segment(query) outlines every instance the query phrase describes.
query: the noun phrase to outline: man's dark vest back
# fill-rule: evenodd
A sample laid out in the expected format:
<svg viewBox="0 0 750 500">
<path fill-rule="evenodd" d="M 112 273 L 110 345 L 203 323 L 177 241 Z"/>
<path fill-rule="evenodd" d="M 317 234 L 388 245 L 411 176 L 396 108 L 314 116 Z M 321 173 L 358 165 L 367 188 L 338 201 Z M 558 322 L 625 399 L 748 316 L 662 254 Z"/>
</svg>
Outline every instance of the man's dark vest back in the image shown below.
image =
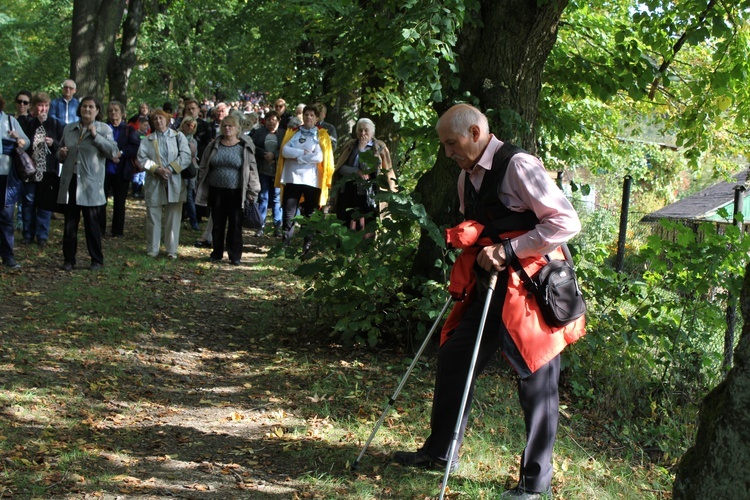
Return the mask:
<svg viewBox="0 0 750 500">
<path fill-rule="evenodd" d="M 490 237 L 493 241 L 500 242 L 499 234 L 510 231 L 519 230 L 531 230 L 540 222 L 533 211 L 516 212 L 511 210 L 500 201 L 501 186 L 511 159 L 516 153 L 527 153 L 523 149 L 505 142 L 494 156 L 491 169 L 485 172 L 479 192 L 476 191 L 468 177 L 468 173 L 465 174 L 464 213 L 466 220 L 475 220 L 485 226 L 482 236 Z"/>
</svg>

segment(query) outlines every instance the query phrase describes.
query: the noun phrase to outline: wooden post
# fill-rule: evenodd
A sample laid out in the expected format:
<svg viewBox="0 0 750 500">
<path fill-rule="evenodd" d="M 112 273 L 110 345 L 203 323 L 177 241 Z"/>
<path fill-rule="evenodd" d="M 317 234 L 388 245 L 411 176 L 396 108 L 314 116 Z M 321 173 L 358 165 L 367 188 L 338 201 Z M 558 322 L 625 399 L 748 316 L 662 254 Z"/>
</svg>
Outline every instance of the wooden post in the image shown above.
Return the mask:
<svg viewBox="0 0 750 500">
<path fill-rule="evenodd" d="M 623 270 L 625 246 L 627 234 L 628 215 L 629 209 L 630 195 L 632 183 L 632 177 L 627 174 L 624 178 L 619 232 L 615 267 L 616 271 L 620 272 Z"/>
</svg>

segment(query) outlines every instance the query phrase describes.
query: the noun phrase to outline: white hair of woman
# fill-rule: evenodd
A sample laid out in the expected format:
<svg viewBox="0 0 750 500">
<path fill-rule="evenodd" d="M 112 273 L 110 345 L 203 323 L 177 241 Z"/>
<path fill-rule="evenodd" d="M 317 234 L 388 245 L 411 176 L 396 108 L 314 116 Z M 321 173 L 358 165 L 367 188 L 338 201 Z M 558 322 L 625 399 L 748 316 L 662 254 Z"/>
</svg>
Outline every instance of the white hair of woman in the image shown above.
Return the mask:
<svg viewBox="0 0 750 500">
<path fill-rule="evenodd" d="M 367 118 L 361 118 L 357 121 L 356 125 L 355 130 L 358 131 L 362 129 L 360 128 L 367 127 L 370 129 L 372 137 L 375 133 L 375 125 L 373 121 Z"/>
</svg>

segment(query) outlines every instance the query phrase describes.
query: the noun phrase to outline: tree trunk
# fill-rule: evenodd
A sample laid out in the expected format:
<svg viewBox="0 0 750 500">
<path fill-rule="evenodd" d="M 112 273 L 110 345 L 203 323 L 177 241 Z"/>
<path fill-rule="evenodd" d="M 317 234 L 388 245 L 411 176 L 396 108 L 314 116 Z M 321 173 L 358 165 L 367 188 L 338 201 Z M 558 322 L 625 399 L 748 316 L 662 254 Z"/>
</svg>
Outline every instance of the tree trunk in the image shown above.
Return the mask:
<svg viewBox="0 0 750 500">
<path fill-rule="evenodd" d="M 556 41 L 559 20 L 569 0 L 552 0 L 545 2 L 481 0 L 478 13 L 467 13 L 466 19 L 479 19 L 477 23 L 465 22 L 456 48 L 459 77 L 458 87 L 441 103 L 435 103 L 436 110 L 440 115 L 452 104 L 461 101 L 474 104 L 488 116 L 491 131 L 501 140 L 513 142 L 533 153 L 536 151 L 536 123 L 543 71 L 548 56 Z M 445 158 L 442 147 L 434 167 L 420 178 L 415 191 L 438 226 L 449 227 L 461 221 L 456 186 L 459 170 L 455 163 Z M 442 279 L 432 264 L 441 257 L 439 249 L 423 233 L 411 274 Z M 450 89 L 449 80 L 452 76 L 446 69 L 443 89 Z"/>
<path fill-rule="evenodd" d="M 123 23 L 121 47 L 119 56 L 113 53 L 108 65 L 109 87 L 109 97 L 127 105 L 127 93 L 129 78 L 137 60 L 136 54 L 137 40 L 141 25 L 145 15 L 144 0 L 129 0 L 127 14 Z"/>
<path fill-rule="evenodd" d="M 125 9 L 126 0 L 74 0 L 72 20 L 72 35 L 70 47 L 71 68 L 70 72 L 71 78 L 77 83 L 77 93 L 79 97 L 91 95 L 102 99 L 106 80 L 108 63 L 114 52 L 114 45 Z"/>
<path fill-rule="evenodd" d="M 744 321 L 742 333 L 734 355 L 734 365 L 723 382 L 707 395 L 702 405 L 695 445 L 688 450 L 682 458 L 677 470 L 673 491 L 674 499 L 750 498 L 750 287 L 750 264 L 745 270 L 745 277 L 740 299 L 740 305 Z"/>
</svg>

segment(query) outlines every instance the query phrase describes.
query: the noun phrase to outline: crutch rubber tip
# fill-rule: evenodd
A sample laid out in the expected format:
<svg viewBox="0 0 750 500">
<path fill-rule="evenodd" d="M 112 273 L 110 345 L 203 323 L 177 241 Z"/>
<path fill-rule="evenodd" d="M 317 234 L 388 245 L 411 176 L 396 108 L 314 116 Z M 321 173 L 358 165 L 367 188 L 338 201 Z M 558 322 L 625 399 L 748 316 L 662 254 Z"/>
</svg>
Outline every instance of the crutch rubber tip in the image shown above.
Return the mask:
<svg viewBox="0 0 750 500">
<path fill-rule="evenodd" d="M 355 461 L 355 462 L 351 464 L 349 468 L 350 468 L 351 471 L 355 471 L 359 469 L 359 461 Z"/>
</svg>

